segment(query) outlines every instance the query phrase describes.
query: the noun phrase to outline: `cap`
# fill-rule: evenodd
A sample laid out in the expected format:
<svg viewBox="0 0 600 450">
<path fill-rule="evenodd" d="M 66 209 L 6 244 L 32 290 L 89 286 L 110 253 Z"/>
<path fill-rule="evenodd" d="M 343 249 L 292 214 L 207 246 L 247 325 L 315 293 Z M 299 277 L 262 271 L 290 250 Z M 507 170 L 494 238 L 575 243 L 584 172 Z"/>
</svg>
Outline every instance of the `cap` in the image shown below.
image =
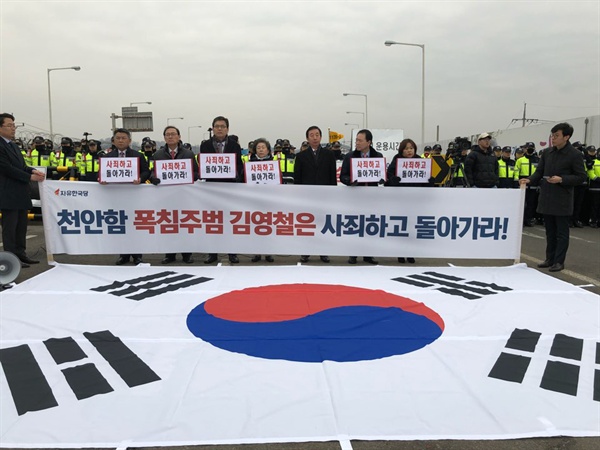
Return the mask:
<svg viewBox="0 0 600 450">
<path fill-rule="evenodd" d="M 33 141 L 33 143 L 38 145 L 43 144 L 44 144 L 44 138 L 40 136 L 36 136 Z"/>
<path fill-rule="evenodd" d="M 288 139 L 284 139 L 282 145 L 285 146 L 290 146 L 290 141 Z"/>
<path fill-rule="evenodd" d="M 592 145 L 591 145 L 587 147 L 586 148 L 587 151 L 592 151 L 596 152 L 596 147 Z"/>
<path fill-rule="evenodd" d="M 526 142 L 524 147 L 527 148 L 534 148 L 534 150 L 536 146 L 535 145 L 533 142 Z"/>
<path fill-rule="evenodd" d="M 424 151 L 427 151 L 432 150 L 432 147 L 429 145 L 428 145 L 424 147 Z"/>
<path fill-rule="evenodd" d="M 502 152 L 507 152 L 511 153 L 512 151 L 512 147 L 508 146 L 502 147 Z"/>
<path fill-rule="evenodd" d="M 579 141 L 577 141 L 572 144 L 573 147 L 578 148 L 584 147 L 582 143 Z"/>
<path fill-rule="evenodd" d="M 61 140 L 61 145 L 72 144 L 72 140 L 71 139 L 67 137 L 63 137 Z"/>
<path fill-rule="evenodd" d="M 435 150 L 440 150 L 440 151 L 442 150 L 442 146 L 439 144 L 435 144 L 432 149 Z"/>
<path fill-rule="evenodd" d="M 484 139 L 491 139 L 491 135 L 489 133 L 485 132 L 483 133 L 481 133 L 478 138 L 478 141 Z"/>
<path fill-rule="evenodd" d="M 500 151 L 503 149 L 499 146 L 494 146 L 493 149 L 493 151 Z"/>
</svg>

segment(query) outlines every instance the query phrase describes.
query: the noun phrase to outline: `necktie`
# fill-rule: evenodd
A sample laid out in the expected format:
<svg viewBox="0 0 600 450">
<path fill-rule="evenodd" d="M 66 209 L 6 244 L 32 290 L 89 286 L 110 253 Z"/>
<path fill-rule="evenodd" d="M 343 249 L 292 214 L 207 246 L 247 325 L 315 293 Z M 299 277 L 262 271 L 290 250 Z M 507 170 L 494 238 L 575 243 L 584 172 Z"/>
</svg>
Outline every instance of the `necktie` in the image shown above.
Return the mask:
<svg viewBox="0 0 600 450">
<path fill-rule="evenodd" d="M 219 142 L 217 145 L 218 149 L 218 153 L 223 153 L 224 144 L 223 142 Z"/>
<path fill-rule="evenodd" d="M 119 151 L 119 157 L 123 157 L 121 158 L 125 157 L 125 151 Z"/>
<path fill-rule="evenodd" d="M 174 159 L 175 159 L 176 152 L 174 151 L 176 150 L 171 150 L 171 158 Z"/>
</svg>

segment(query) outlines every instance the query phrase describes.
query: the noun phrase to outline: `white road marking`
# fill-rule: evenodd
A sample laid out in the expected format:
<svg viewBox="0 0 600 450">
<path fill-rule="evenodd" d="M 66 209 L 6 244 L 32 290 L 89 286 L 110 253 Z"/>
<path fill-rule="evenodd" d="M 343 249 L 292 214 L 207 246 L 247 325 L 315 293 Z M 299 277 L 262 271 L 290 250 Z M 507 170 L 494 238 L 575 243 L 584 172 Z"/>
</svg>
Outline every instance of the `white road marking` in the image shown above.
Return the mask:
<svg viewBox="0 0 600 450">
<path fill-rule="evenodd" d="M 565 268 L 562 272 L 569 276 L 579 280 L 586 283 L 591 284 L 597 287 L 600 287 L 600 280 L 595 279 L 569 270 Z M 526 260 L 536 265 L 542 262 L 540 259 L 521 253 L 521 259 Z"/>
</svg>

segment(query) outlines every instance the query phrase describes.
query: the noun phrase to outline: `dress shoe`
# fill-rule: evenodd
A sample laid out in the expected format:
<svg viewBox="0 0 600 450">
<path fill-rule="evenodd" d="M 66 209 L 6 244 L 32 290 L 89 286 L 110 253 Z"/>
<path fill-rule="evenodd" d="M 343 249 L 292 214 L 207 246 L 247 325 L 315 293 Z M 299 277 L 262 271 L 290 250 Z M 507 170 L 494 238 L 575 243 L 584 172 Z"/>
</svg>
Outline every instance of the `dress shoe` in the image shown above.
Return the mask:
<svg viewBox="0 0 600 450">
<path fill-rule="evenodd" d="M 163 264 L 168 264 L 172 263 L 176 261 L 176 258 L 172 256 L 167 256 L 163 258 L 161 262 Z"/>
<path fill-rule="evenodd" d="M 261 255 L 255 255 L 251 260 L 252 263 L 255 263 L 261 260 Z"/>
<path fill-rule="evenodd" d="M 229 257 L 229 262 L 232 264 L 237 264 L 239 263 L 239 259 L 237 255 L 233 254 L 230 254 Z"/>
<path fill-rule="evenodd" d="M 377 265 L 378 263 L 379 262 L 372 257 L 365 257 L 364 256 L 363 261 L 368 263 L 370 264 Z"/>
<path fill-rule="evenodd" d="M 218 257 L 218 255 L 216 254 L 209 254 L 204 261 L 204 264 L 211 264 L 217 261 Z"/>
<path fill-rule="evenodd" d="M 549 270 L 551 272 L 555 272 L 562 271 L 564 268 L 564 264 L 558 263 L 556 263 L 552 265 Z"/>
<path fill-rule="evenodd" d="M 265 258 L 266 261 L 270 263 L 274 262 L 274 258 L 270 255 L 267 255 Z"/>
<path fill-rule="evenodd" d="M 357 257 L 353 256 L 352 256 L 348 258 L 348 264 L 356 264 L 357 262 Z"/>
<path fill-rule="evenodd" d="M 575 221 L 574 223 L 574 227 L 577 228 L 583 228 L 584 226 L 582 222 L 580 221 Z"/>
<path fill-rule="evenodd" d="M 408 259 L 407 257 L 407 262 L 411 264 L 414 264 L 416 262 L 415 258 L 409 257 Z"/>
<path fill-rule="evenodd" d="M 118 260 L 114 263 L 117 265 L 123 265 L 129 262 L 130 259 L 131 258 L 122 256 L 118 258 Z"/>
<path fill-rule="evenodd" d="M 40 262 L 37 260 L 33 260 L 26 256 L 25 256 L 18 257 L 22 263 L 29 264 L 37 264 Z"/>
<path fill-rule="evenodd" d="M 300 262 L 303 263 L 307 263 L 309 260 L 309 256 L 305 255 L 303 255 L 302 257 L 301 255 Z"/>
<path fill-rule="evenodd" d="M 22 262 L 21 263 L 21 268 L 29 268 L 30 266 L 29 264 Z"/>
<path fill-rule="evenodd" d="M 138 265 L 143 263 L 143 262 L 142 258 L 136 257 L 137 258 L 133 258 L 133 264 L 137 266 Z"/>
<path fill-rule="evenodd" d="M 399 263 L 403 264 L 406 263 L 406 259 L 403 257 L 398 257 L 397 259 Z"/>
<path fill-rule="evenodd" d="M 552 266 L 553 264 L 548 260 L 546 260 L 536 266 L 539 268 L 547 268 Z"/>
<path fill-rule="evenodd" d="M 187 256 L 183 257 L 183 262 L 187 264 L 192 264 L 194 263 L 194 259 L 190 256 Z"/>
</svg>

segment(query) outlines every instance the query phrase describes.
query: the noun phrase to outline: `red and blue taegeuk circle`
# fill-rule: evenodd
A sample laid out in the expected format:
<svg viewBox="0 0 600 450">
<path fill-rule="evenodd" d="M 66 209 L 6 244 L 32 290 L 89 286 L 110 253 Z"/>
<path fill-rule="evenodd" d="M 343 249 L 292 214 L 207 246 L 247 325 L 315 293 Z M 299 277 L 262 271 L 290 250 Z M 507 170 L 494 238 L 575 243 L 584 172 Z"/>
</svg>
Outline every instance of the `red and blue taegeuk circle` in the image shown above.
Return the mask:
<svg viewBox="0 0 600 450">
<path fill-rule="evenodd" d="M 444 322 L 438 314 L 423 304 L 407 298 L 382 291 L 341 285 L 311 284 L 284 284 L 249 288 L 230 292 L 210 299 L 194 308 L 187 317 L 187 328 L 197 337 L 221 349 L 260 358 L 307 362 L 339 361 L 344 362 L 370 360 L 409 353 L 420 349 L 430 344 L 440 337 L 444 329 Z"/>
</svg>

